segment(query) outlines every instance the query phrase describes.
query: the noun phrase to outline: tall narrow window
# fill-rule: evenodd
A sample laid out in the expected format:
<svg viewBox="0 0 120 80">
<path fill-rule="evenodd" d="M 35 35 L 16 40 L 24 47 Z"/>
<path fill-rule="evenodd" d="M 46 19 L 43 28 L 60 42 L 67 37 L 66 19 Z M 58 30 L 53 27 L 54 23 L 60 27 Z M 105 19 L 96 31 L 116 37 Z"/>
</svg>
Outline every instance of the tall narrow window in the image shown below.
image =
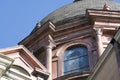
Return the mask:
<svg viewBox="0 0 120 80">
<path fill-rule="evenodd" d="M 88 70 L 89 70 L 89 66 L 88 55 L 88 50 L 85 46 L 77 45 L 78 46 L 73 46 L 68 48 L 65 52 L 63 58 L 64 70 L 64 74 L 68 74 L 76 72 L 82 72 Z"/>
</svg>

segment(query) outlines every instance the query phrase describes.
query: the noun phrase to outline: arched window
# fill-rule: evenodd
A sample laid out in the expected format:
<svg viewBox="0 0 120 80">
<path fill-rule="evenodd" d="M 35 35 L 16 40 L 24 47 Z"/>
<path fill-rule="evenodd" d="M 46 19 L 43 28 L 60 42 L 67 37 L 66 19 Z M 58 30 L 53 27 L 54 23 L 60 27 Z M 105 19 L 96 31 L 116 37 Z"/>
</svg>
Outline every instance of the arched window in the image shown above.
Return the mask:
<svg viewBox="0 0 120 80">
<path fill-rule="evenodd" d="M 88 55 L 88 50 L 85 46 L 81 45 L 76 45 L 78 46 L 74 46 L 67 48 L 67 49 L 64 54 L 63 58 L 63 62 L 64 66 L 63 65 L 64 69 L 64 74 L 68 74 L 76 72 L 82 72 L 88 70 L 89 70 L 89 66 Z"/>
</svg>

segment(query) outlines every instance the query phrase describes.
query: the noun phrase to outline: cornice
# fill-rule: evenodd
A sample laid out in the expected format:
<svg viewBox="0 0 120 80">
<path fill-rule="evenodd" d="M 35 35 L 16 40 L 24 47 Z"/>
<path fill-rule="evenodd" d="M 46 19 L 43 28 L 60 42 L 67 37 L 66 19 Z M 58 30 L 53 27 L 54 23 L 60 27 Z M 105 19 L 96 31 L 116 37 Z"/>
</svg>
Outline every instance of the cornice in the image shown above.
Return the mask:
<svg viewBox="0 0 120 80">
<path fill-rule="evenodd" d="M 18 44 L 22 44 L 25 45 L 29 44 L 29 45 L 35 42 L 35 40 L 38 40 L 36 39 L 42 36 L 51 35 L 52 36 L 55 31 L 55 27 L 53 23 L 50 21 L 47 22 L 43 25 L 36 31 L 25 38 L 25 39 L 18 43 Z"/>
<path fill-rule="evenodd" d="M 22 45 L 17 45 L 19 46 L 16 46 L 8 48 L 0 49 L 0 54 L 5 54 L 3 55 L 11 54 L 15 54 L 12 52 L 20 52 L 21 55 L 26 56 L 24 58 L 28 59 L 28 61 L 30 61 L 35 68 L 36 66 L 38 70 L 39 69 L 44 73 L 49 73 L 47 69 L 35 58 L 29 50 Z"/>
<path fill-rule="evenodd" d="M 120 14 L 120 11 L 108 10 L 102 10 L 96 9 L 98 10 L 94 9 L 87 9 L 86 12 L 86 16 L 89 18 L 98 18 L 96 17 L 103 18 L 109 18 L 120 19 L 120 15 L 119 17 Z"/>
</svg>

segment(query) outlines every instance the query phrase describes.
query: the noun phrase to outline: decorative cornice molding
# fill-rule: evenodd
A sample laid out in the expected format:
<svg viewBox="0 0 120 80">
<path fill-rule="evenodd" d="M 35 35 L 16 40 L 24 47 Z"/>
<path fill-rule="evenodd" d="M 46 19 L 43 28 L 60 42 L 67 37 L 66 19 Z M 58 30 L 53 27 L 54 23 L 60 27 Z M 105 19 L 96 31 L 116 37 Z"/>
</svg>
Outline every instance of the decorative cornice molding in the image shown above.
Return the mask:
<svg viewBox="0 0 120 80">
<path fill-rule="evenodd" d="M 20 45 L 12 47 L 8 48 L 2 49 L 1 48 L 0 53 L 7 55 L 5 54 L 15 54 L 11 52 L 23 52 L 19 54 L 21 54 L 27 57 L 26 60 L 27 58 L 29 62 L 30 61 L 32 64 L 32 66 L 33 64 L 35 68 L 36 67 L 42 70 L 42 71 L 47 73 L 48 71 L 37 59 L 33 56 L 32 55 L 32 54 L 27 48 L 22 45 Z"/>
<path fill-rule="evenodd" d="M 48 79 L 48 78 L 50 74 L 51 73 L 45 72 L 44 72 L 38 68 L 36 67 L 35 66 L 33 73 L 32 74 L 36 76 L 44 77 L 44 79 Z"/>
<path fill-rule="evenodd" d="M 105 19 L 105 17 L 109 18 L 107 17 L 112 18 L 117 18 L 118 19 L 119 18 L 120 20 L 120 16 L 118 15 L 120 15 L 120 11 L 106 10 L 108 11 L 104 10 L 100 10 L 92 9 L 87 9 L 86 12 L 86 16 L 89 18 L 104 17 Z"/>
<path fill-rule="evenodd" d="M 50 21 L 47 22 L 43 25 L 36 31 L 25 38 L 25 39 L 18 43 L 19 44 L 24 44 L 25 45 L 30 43 L 31 41 L 33 43 L 34 42 L 34 38 L 38 38 L 39 36 L 43 36 L 47 34 L 48 35 L 53 35 L 54 31 L 55 33 L 55 28 L 54 24 Z"/>
</svg>

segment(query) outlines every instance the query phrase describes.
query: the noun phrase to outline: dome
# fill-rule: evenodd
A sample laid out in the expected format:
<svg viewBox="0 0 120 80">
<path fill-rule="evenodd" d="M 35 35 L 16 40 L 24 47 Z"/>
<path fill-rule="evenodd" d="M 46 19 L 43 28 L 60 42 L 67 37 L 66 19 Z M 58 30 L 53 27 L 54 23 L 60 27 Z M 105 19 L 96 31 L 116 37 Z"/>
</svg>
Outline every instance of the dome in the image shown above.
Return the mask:
<svg viewBox="0 0 120 80">
<path fill-rule="evenodd" d="M 103 6 L 106 4 L 110 6 L 110 10 L 118 10 L 116 11 L 120 10 L 120 3 L 115 2 L 112 0 L 78 0 L 80 1 L 76 1 L 72 3 L 62 7 L 54 11 L 47 16 L 42 20 L 41 21 L 40 23 L 43 24 L 47 21 L 50 20 L 54 23 L 56 23 L 63 20 L 67 19 L 68 21 L 68 19 L 76 16 L 80 16 L 85 15 L 86 9 L 103 9 Z"/>
<path fill-rule="evenodd" d="M 73 3 L 69 4 L 58 9 L 54 11 L 44 18 L 38 23 L 37 23 L 35 27 L 31 33 L 31 34 L 38 29 L 40 29 L 38 28 L 42 26 L 40 25 L 42 25 L 46 22 L 50 20 L 51 21 L 56 25 L 58 25 L 62 23 L 70 20 L 77 17 L 81 17 L 85 16 L 86 10 L 87 9 L 103 9 L 104 5 L 107 4 L 110 8 L 110 10 L 119 11 L 120 11 L 120 3 L 116 2 L 113 0 L 75 0 Z"/>
</svg>

